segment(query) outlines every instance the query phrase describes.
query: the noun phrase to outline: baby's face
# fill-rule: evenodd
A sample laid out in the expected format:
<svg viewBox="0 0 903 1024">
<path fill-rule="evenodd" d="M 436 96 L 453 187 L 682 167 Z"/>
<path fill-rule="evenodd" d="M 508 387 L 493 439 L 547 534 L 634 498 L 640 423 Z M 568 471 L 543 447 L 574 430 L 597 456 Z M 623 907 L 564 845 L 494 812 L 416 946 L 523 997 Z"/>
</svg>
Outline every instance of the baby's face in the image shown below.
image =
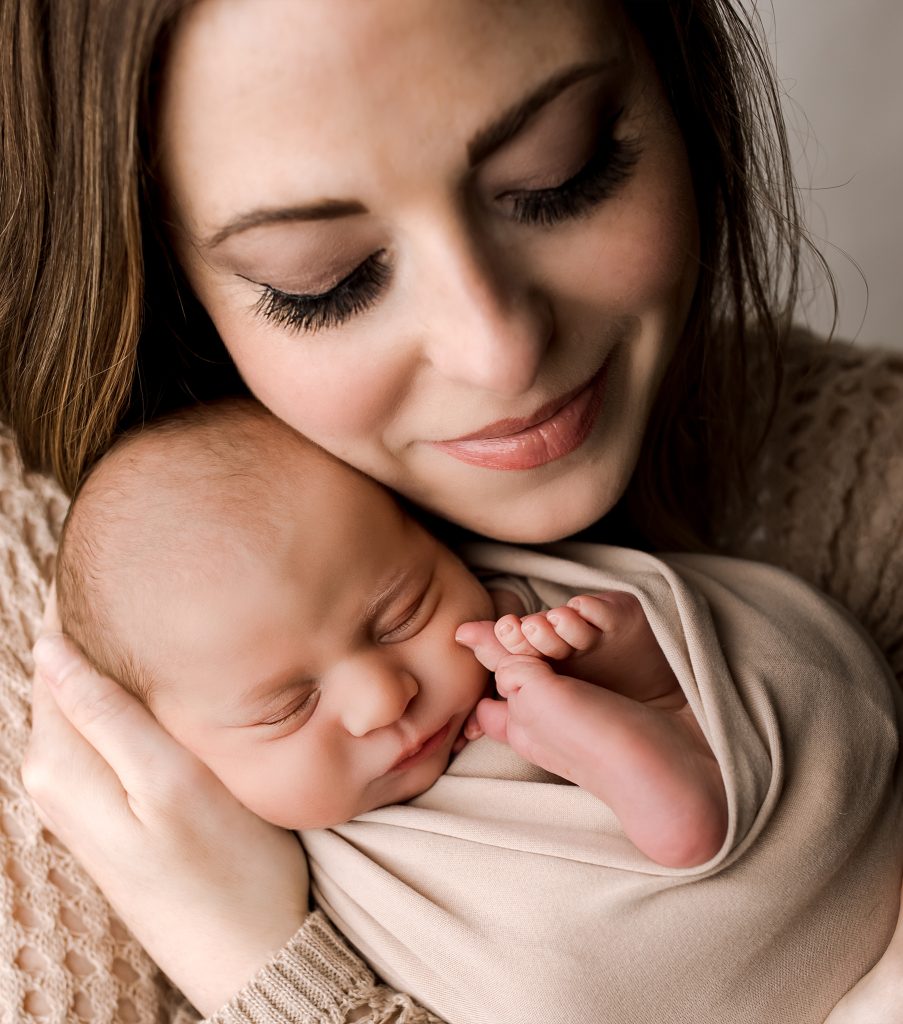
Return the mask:
<svg viewBox="0 0 903 1024">
<path fill-rule="evenodd" d="M 461 563 L 400 509 L 382 489 L 338 466 L 323 471 L 336 477 L 321 488 L 320 474 L 298 501 L 302 513 L 281 515 L 260 546 L 224 541 L 222 558 L 198 572 L 188 571 L 179 593 L 160 612 L 165 648 L 134 652 L 161 682 L 151 695 L 151 708 L 163 725 L 207 764 L 245 805 L 273 823 L 294 829 L 334 825 L 376 807 L 408 799 L 430 787 L 447 766 L 453 741 L 487 685 L 487 674 L 469 651 L 454 643 L 455 630 L 463 622 L 492 616 L 489 595 Z"/>
</svg>

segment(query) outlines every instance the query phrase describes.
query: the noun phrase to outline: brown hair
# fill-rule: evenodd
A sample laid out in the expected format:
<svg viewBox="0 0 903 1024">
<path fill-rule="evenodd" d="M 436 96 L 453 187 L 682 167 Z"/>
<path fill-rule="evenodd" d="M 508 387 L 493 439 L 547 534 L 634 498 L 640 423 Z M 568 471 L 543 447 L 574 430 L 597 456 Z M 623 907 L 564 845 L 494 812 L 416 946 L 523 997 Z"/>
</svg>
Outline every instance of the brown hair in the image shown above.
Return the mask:
<svg viewBox="0 0 903 1024">
<path fill-rule="evenodd" d="M 688 323 L 657 400 L 641 455 L 621 511 L 640 541 L 659 547 L 700 547 L 712 542 L 717 523 L 711 517 L 746 498 L 747 470 L 765 438 L 777 406 L 782 378 L 782 349 L 796 304 L 803 247 L 829 283 L 836 315 L 837 296 L 830 270 L 802 227 L 779 92 L 756 13 L 745 13 L 728 0 L 670 0 L 666 3 L 625 0 L 626 13 L 645 39 L 667 92 L 686 145 L 696 194 L 701 243 L 700 273 Z"/>
<path fill-rule="evenodd" d="M 136 628 L 135 616 L 121 613 L 131 604 L 142 608 L 137 622 L 153 621 L 162 599 L 178 601 L 194 594 L 193 585 L 207 566 L 221 566 L 224 544 L 232 553 L 241 546 L 270 560 L 280 557 L 272 542 L 278 531 L 275 524 L 289 520 L 298 512 L 299 487 L 282 485 L 290 474 L 274 480 L 264 455 L 275 449 L 296 453 L 292 465 L 308 468 L 318 461 L 334 460 L 251 399 L 227 399 L 209 403 L 194 403 L 121 433 L 107 452 L 86 473 L 75 492 L 62 529 L 55 565 L 58 610 L 63 630 L 80 645 L 97 669 L 115 679 L 146 705 L 160 682 L 134 654 L 128 630 Z M 152 628 L 145 640 L 156 642 Z"/>
<path fill-rule="evenodd" d="M 204 395 L 235 393 L 242 387 L 202 309 L 171 265 L 160 231 L 147 159 L 155 75 L 175 18 L 187 0 L 8 0 L 0 8 L 0 267 L 0 416 L 12 426 L 27 465 L 51 471 L 69 491 L 124 427 Z M 662 389 L 626 503 L 642 535 L 656 545 L 691 546 L 708 533 L 706 511 L 742 488 L 745 467 L 762 437 L 780 385 L 780 349 L 796 294 L 802 232 L 792 181 L 777 88 L 759 31 L 729 0 L 624 0 L 625 9 L 652 53 L 687 143 L 700 217 L 702 269 L 687 329 Z M 752 401 L 763 410 L 752 426 L 748 411 Z"/>
</svg>

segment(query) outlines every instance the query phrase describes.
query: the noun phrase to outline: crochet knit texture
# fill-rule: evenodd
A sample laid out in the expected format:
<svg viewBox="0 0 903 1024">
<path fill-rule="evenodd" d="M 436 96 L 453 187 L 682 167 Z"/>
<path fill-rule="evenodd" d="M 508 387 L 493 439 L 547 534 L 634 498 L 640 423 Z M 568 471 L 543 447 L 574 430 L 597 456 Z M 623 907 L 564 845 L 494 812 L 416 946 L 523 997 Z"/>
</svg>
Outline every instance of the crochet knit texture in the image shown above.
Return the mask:
<svg viewBox="0 0 903 1024">
<path fill-rule="evenodd" d="M 29 732 L 31 649 L 38 630 L 67 499 L 47 478 L 23 472 L 10 439 L 0 438 L 0 837 L 0 1023 L 185 1024 L 198 1016 L 158 972 L 82 870 L 41 825 L 21 784 L 19 769 Z M 903 356 L 800 340 L 791 351 L 780 410 L 754 475 L 756 499 L 724 534 L 724 552 L 780 565 L 815 584 L 846 606 L 869 631 L 903 681 L 903 379 Z M 214 1020 L 218 1024 L 278 1024 L 357 1021 L 363 1024 L 424 1024 L 437 1019 L 379 983 L 317 912 L 285 948 Z"/>
</svg>

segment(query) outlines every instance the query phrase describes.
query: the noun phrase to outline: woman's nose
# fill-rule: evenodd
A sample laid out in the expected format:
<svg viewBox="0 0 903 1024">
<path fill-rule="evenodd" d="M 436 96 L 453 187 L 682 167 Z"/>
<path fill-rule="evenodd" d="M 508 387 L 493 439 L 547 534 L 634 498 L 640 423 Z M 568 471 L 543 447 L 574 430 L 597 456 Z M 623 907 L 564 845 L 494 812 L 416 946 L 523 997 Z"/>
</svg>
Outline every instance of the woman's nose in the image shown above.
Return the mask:
<svg viewBox="0 0 903 1024">
<path fill-rule="evenodd" d="M 425 301 L 429 303 L 421 320 L 426 357 L 435 369 L 446 378 L 506 397 L 513 397 L 525 393 L 535 381 L 550 342 L 553 330 L 552 310 L 547 297 L 523 281 L 521 269 L 487 243 L 460 230 L 443 238 L 444 244 L 436 253 L 437 274 L 434 286 L 427 289 Z"/>
<path fill-rule="evenodd" d="M 401 718 L 411 701 L 419 691 L 419 686 L 411 673 L 379 658 L 363 660 L 348 666 L 338 694 L 341 719 L 346 730 L 355 737 L 361 737 L 372 731 L 394 723 Z"/>
</svg>

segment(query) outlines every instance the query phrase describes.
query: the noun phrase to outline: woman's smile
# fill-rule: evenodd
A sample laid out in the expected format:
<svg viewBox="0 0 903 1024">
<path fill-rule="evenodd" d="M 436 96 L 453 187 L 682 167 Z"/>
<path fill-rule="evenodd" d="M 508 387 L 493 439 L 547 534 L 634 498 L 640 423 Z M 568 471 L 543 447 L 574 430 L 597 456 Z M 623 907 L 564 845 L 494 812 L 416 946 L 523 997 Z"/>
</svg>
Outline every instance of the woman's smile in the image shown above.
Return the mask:
<svg viewBox="0 0 903 1024">
<path fill-rule="evenodd" d="M 536 468 L 564 457 L 579 448 L 590 434 L 602 407 L 611 355 L 591 379 L 565 395 L 546 404 L 532 417 L 520 420 L 508 419 L 497 421 L 474 433 L 446 441 L 433 442 L 434 447 L 467 464 L 501 470 L 523 470 Z"/>
<path fill-rule="evenodd" d="M 613 506 L 631 478 L 653 402 L 684 327 L 697 277 L 698 229 L 691 178 L 683 144 L 650 59 L 631 25 L 614 5 L 587 2 L 491 4 L 476 0 L 434 5 L 387 0 L 377 5 L 328 5 L 331 44 L 323 51 L 326 3 L 279 4 L 279 18 L 261 17 L 259 4 L 236 4 L 228 19 L 215 19 L 216 5 L 191 7 L 181 23 L 161 104 L 161 170 L 176 225 L 174 241 L 185 272 L 250 390 L 273 412 L 325 449 L 430 510 L 483 534 L 513 541 L 548 540 L 582 530 Z M 354 86 L 362 60 L 369 70 L 366 94 Z"/>
</svg>

